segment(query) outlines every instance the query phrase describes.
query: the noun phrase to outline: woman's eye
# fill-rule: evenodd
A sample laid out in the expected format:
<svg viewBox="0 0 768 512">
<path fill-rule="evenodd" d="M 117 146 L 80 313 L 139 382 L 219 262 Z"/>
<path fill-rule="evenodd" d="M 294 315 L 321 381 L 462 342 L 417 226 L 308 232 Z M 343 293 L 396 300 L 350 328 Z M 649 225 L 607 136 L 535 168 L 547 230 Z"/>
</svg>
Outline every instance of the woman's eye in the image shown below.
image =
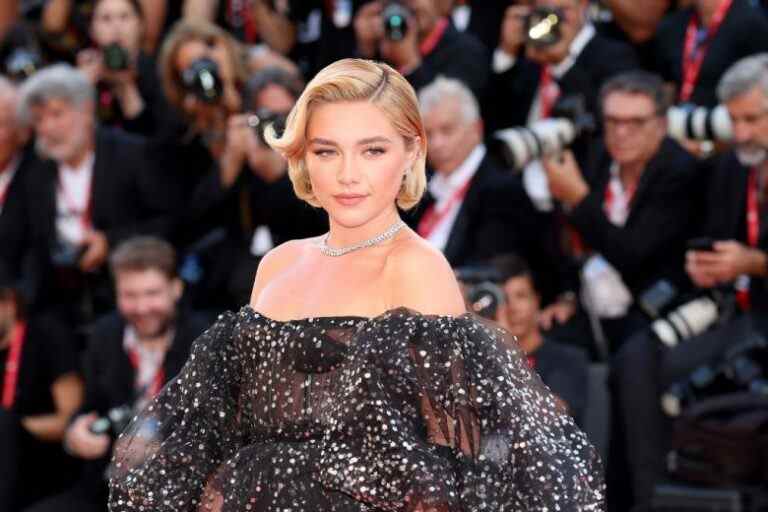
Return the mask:
<svg viewBox="0 0 768 512">
<path fill-rule="evenodd" d="M 333 154 L 333 150 L 327 149 L 318 149 L 313 152 L 316 156 L 321 157 L 325 157 L 329 156 Z"/>
<path fill-rule="evenodd" d="M 369 155 L 374 156 L 378 156 L 383 154 L 387 151 L 383 148 L 379 147 L 370 147 L 372 148 L 368 148 L 364 151 Z"/>
</svg>

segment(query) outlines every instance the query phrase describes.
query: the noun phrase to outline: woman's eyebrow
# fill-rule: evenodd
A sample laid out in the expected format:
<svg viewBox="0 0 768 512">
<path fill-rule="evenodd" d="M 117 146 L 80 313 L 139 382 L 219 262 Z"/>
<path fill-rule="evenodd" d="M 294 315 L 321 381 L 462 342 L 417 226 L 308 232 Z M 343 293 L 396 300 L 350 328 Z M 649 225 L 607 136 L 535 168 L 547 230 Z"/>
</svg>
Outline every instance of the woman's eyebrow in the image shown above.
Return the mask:
<svg viewBox="0 0 768 512">
<path fill-rule="evenodd" d="M 383 136 L 375 136 L 362 139 L 356 142 L 356 146 L 365 145 L 373 143 L 389 143 L 393 142 L 388 138 Z M 309 144 L 313 144 L 333 146 L 338 146 L 338 144 L 332 140 L 316 137 L 309 140 Z"/>
</svg>

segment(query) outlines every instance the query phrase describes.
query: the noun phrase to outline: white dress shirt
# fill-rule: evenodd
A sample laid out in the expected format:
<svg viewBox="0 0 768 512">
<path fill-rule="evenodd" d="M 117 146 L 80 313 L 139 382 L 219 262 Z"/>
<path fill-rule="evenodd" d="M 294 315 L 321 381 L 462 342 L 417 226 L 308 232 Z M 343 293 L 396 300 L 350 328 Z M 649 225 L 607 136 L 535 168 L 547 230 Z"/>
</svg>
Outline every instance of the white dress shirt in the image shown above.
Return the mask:
<svg viewBox="0 0 768 512">
<path fill-rule="evenodd" d="M 481 144 L 474 148 L 464 162 L 447 176 L 437 173 L 433 176 L 428 185 L 429 192 L 435 199 L 434 207 L 436 212 L 443 213 L 440 219 L 426 238 L 432 245 L 443 252 L 445 248 L 456 219 L 464 200 L 455 201 L 444 214 L 443 210 L 452 200 L 456 193 L 473 178 L 487 151 L 485 145 Z"/>
<path fill-rule="evenodd" d="M 5 201 L 7 198 L 8 189 L 16 173 L 20 160 L 20 156 L 14 156 L 4 169 L 0 170 L 0 215 L 2 212 Z"/>
<path fill-rule="evenodd" d="M 85 238 L 87 222 L 85 217 L 87 212 L 91 195 L 91 187 L 93 171 L 94 156 L 92 152 L 83 161 L 80 166 L 74 168 L 64 164 L 59 164 L 58 175 L 58 180 L 56 188 L 56 232 L 60 241 L 70 245 L 79 246 L 83 244 Z"/>
</svg>

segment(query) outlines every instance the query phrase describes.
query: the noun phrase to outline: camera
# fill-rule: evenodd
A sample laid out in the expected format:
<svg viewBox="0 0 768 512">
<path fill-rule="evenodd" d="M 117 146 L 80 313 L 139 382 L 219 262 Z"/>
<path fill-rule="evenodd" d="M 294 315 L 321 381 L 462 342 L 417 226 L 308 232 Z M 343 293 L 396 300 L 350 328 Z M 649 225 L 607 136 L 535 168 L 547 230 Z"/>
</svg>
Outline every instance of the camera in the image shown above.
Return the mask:
<svg viewBox="0 0 768 512">
<path fill-rule="evenodd" d="M 61 240 L 56 240 L 51 249 L 51 259 L 55 267 L 62 268 L 73 268 L 78 267 L 81 258 L 85 251 L 86 247 L 83 245 L 77 245 Z"/>
<path fill-rule="evenodd" d="M 33 75 L 42 65 L 42 59 L 38 53 L 29 49 L 22 47 L 17 47 L 6 58 L 4 64 L 5 73 L 13 82 L 21 82 Z"/>
<path fill-rule="evenodd" d="M 541 120 L 534 123 L 529 127 L 518 127 L 499 130 L 494 133 L 491 144 L 496 153 L 501 155 L 508 167 L 519 170 L 523 168 L 529 163 L 543 157 L 555 155 L 561 152 L 582 134 L 594 132 L 596 125 L 594 116 L 587 111 L 584 97 L 580 95 L 572 95 L 564 98 L 557 103 L 553 109 L 551 118 Z"/>
<path fill-rule="evenodd" d="M 689 139 L 703 141 L 731 142 L 733 136 L 733 130 L 731 118 L 726 107 L 721 104 L 711 109 L 687 104 L 669 108 L 667 115 L 668 132 L 671 137 L 678 140 Z"/>
<path fill-rule="evenodd" d="M 497 316 L 497 310 L 507 300 L 503 289 L 500 285 L 502 279 L 500 274 L 495 268 L 482 266 L 478 267 L 470 266 L 455 269 L 456 279 L 465 285 L 465 299 L 471 311 L 485 318 L 495 320 Z"/>
<path fill-rule="evenodd" d="M 109 409 L 105 415 L 96 419 L 89 428 L 90 432 L 97 435 L 107 434 L 115 438 L 128 426 L 134 414 L 133 408 L 127 404 Z"/>
<path fill-rule="evenodd" d="M 544 7 L 534 8 L 525 18 L 524 21 L 525 33 L 528 44 L 538 47 L 545 47 L 554 45 L 561 41 L 562 37 L 562 23 L 564 20 L 564 13 L 561 9 Z"/>
<path fill-rule="evenodd" d="M 277 113 L 265 108 L 260 108 L 254 113 L 247 116 L 247 124 L 251 127 L 258 138 L 260 143 L 265 146 L 267 145 L 264 135 L 266 128 L 271 124 L 277 136 L 281 136 L 285 128 L 285 124 L 287 119 L 287 115 L 283 113 Z"/>
<path fill-rule="evenodd" d="M 130 58 L 127 51 L 123 47 L 116 43 L 113 43 L 106 46 L 102 49 L 103 61 L 105 68 L 111 71 L 120 71 L 128 69 L 130 65 Z"/>
<path fill-rule="evenodd" d="M 672 310 L 665 316 L 657 318 L 651 325 L 651 330 L 659 341 L 670 348 L 674 347 L 681 342 L 702 333 L 717 322 L 719 318 L 718 304 L 710 296 L 703 296 L 685 303 Z"/>
<path fill-rule="evenodd" d="M 400 2 L 394 1 L 388 3 L 384 8 L 381 15 L 383 22 L 384 33 L 386 38 L 392 41 L 399 41 L 405 38 L 408 30 L 408 19 L 410 12 L 407 7 Z"/>
<path fill-rule="evenodd" d="M 223 84 L 219 74 L 218 67 L 215 61 L 208 57 L 201 57 L 190 64 L 181 74 L 181 80 L 185 89 L 199 99 L 208 103 L 214 103 L 220 99 L 223 93 Z"/>
<path fill-rule="evenodd" d="M 754 331 L 750 331 L 745 338 L 726 353 L 718 364 L 700 366 L 686 378 L 671 385 L 661 397 L 662 409 L 671 417 L 679 416 L 685 406 L 699 400 L 724 394 L 745 391 L 768 396 L 768 380 L 766 370 L 768 342 L 762 335 Z"/>
</svg>

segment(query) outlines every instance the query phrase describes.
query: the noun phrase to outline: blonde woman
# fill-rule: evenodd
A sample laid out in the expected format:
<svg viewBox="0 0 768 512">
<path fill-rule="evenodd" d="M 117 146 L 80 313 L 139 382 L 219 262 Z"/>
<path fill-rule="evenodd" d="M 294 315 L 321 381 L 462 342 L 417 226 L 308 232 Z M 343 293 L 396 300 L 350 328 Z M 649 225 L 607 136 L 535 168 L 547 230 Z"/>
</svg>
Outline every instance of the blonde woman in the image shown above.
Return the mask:
<svg viewBox="0 0 768 512">
<path fill-rule="evenodd" d="M 290 115 L 284 135 L 268 137 L 271 145 L 286 157 L 297 196 L 328 212 L 330 231 L 322 237 L 288 242 L 266 255 L 257 273 L 251 303 L 236 313 L 225 313 L 197 342 L 186 368 L 134 421 L 118 442 L 112 469 L 110 510 L 293 511 L 463 511 L 602 510 L 603 496 L 601 465 L 593 448 L 529 368 L 520 352 L 504 349 L 506 332 L 489 327 L 467 313 L 454 276 L 443 256 L 402 223 L 398 211 L 416 205 L 424 190 L 426 141 L 414 92 L 400 74 L 384 64 L 348 58 L 325 67 L 308 85 Z"/>
</svg>

